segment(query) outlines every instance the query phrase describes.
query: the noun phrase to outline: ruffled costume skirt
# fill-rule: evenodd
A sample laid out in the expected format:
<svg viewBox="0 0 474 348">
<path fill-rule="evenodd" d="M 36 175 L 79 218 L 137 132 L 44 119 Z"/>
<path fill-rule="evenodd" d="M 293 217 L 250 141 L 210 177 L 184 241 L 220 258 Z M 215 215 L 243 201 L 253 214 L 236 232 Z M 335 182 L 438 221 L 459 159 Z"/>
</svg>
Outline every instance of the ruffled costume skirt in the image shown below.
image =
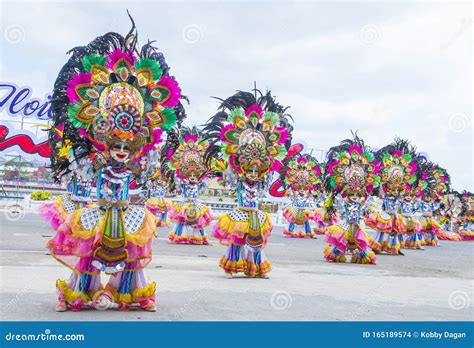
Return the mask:
<svg viewBox="0 0 474 348">
<path fill-rule="evenodd" d="M 220 241 L 220 243 L 227 246 L 226 252 L 220 261 L 219 265 L 227 274 L 238 273 L 243 273 L 250 277 L 263 277 L 271 271 L 271 265 L 264 252 L 264 248 L 272 231 L 272 227 L 269 215 L 262 211 L 251 212 L 241 209 L 235 209 L 229 213 L 221 215 L 214 226 L 212 236 Z"/>
<path fill-rule="evenodd" d="M 296 238 L 316 238 L 315 233 L 311 229 L 309 222 L 312 214 L 309 210 L 290 207 L 286 207 L 283 212 L 283 217 L 289 222 L 289 226 L 283 230 L 283 235 L 287 237 Z"/>
<path fill-rule="evenodd" d="M 462 240 L 473 241 L 474 239 L 474 231 L 472 227 L 472 223 L 468 223 L 468 224 L 458 230 L 458 233 Z"/>
<path fill-rule="evenodd" d="M 154 300 L 156 286 L 154 282 L 149 283 L 144 275 L 143 270 L 152 261 L 152 241 L 156 226 L 156 221 L 153 215 L 144 208 L 130 206 L 123 213 L 123 227 L 122 231 L 124 239 L 125 266 L 122 271 L 111 273 L 111 279 L 105 287 L 100 282 L 101 271 L 93 265 L 93 261 L 97 259 L 96 254 L 101 245 L 107 225 L 106 214 L 98 208 L 85 208 L 77 210 L 69 216 L 67 222 L 70 226 L 62 242 L 57 236 L 48 242 L 48 246 L 53 257 L 73 272 L 69 280 L 58 280 L 56 284 L 59 298 L 67 302 L 74 309 L 78 310 L 82 307 L 88 306 L 97 299 L 97 295 L 107 290 L 115 304 L 127 304 L 138 303 L 142 305 Z M 64 253 L 63 241 L 66 241 L 69 253 Z"/>
<path fill-rule="evenodd" d="M 424 244 L 423 228 L 420 220 L 414 216 L 408 217 L 404 216 L 402 222 L 402 229 L 406 236 L 405 242 L 403 247 L 407 249 L 421 249 Z"/>
<path fill-rule="evenodd" d="M 403 230 L 403 218 L 401 214 L 391 215 L 385 212 L 380 212 L 376 211 L 369 214 L 367 218 L 364 220 L 366 225 L 376 231 L 375 236 L 369 240 L 369 247 L 376 252 L 386 252 L 392 254 L 398 254 L 400 249 L 404 245 Z"/>
<path fill-rule="evenodd" d="M 325 235 L 326 241 L 329 245 L 329 246 L 325 248 L 324 255 L 326 261 L 331 262 L 346 262 L 346 253 L 352 253 L 351 263 L 370 264 L 376 264 L 376 257 L 373 251 L 368 246 L 367 234 L 361 226 L 357 225 L 350 225 L 346 228 L 339 225 L 333 225 L 328 227 Z"/>
<path fill-rule="evenodd" d="M 422 229 L 424 236 L 425 245 L 430 246 L 439 246 L 439 240 L 443 240 L 458 241 L 462 239 L 458 234 L 454 233 L 448 233 L 442 229 L 440 223 L 433 218 L 434 217 L 426 216 L 421 218 L 421 223 Z"/>
<path fill-rule="evenodd" d="M 39 206 L 38 211 L 41 217 L 46 221 L 50 223 L 51 227 L 55 231 L 57 231 L 59 227 L 63 224 L 69 215 L 79 208 L 82 208 L 84 205 L 80 206 L 75 203 L 71 199 L 69 194 L 65 194 L 57 197 L 52 201 L 47 202 Z M 88 202 L 85 206 L 90 206 L 92 202 Z"/>
<path fill-rule="evenodd" d="M 157 222 L 157 227 L 167 227 L 171 224 L 168 218 L 168 214 L 170 206 L 169 202 L 162 198 L 156 199 L 158 200 L 149 199 L 146 201 L 145 206 L 155 217 Z"/>
<path fill-rule="evenodd" d="M 324 208 L 320 208 L 315 210 L 311 213 L 310 219 L 314 221 L 316 225 L 313 229 L 313 232 L 320 235 L 324 235 L 326 233 L 326 229 L 328 226 L 335 225 L 339 223 L 339 218 L 337 214 L 335 214 L 331 217 L 329 217 Z"/>
<path fill-rule="evenodd" d="M 201 203 L 196 203 L 194 207 L 190 204 L 185 204 L 181 205 L 176 203 L 171 205 L 169 212 L 171 220 L 177 224 L 174 230 L 170 231 L 168 237 L 170 242 L 178 244 L 187 244 L 208 245 L 209 243 L 207 235 L 204 231 L 204 228 L 210 225 L 213 219 L 212 210 L 207 206 Z"/>
</svg>

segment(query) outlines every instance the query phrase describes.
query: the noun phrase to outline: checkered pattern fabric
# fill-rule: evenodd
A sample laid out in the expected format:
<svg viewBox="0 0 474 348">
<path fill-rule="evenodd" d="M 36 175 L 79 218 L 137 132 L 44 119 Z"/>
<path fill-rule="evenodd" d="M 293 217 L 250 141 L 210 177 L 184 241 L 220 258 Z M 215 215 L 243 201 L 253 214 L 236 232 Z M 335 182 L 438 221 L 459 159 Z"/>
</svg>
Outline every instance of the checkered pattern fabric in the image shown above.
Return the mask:
<svg viewBox="0 0 474 348">
<path fill-rule="evenodd" d="M 64 208 L 69 214 L 73 213 L 76 209 L 76 205 L 72 201 L 68 195 L 63 195 L 62 198 Z"/>
<path fill-rule="evenodd" d="M 96 225 L 97 224 L 100 217 L 100 215 L 98 211 L 98 208 L 84 208 L 80 218 L 82 226 L 87 230 L 89 231 L 93 229 Z"/>
<path fill-rule="evenodd" d="M 249 219 L 249 214 L 246 212 L 237 209 L 233 210 L 229 213 L 229 218 L 234 221 L 248 221 Z M 261 225 L 265 222 L 266 216 L 264 212 L 258 210 L 257 214 Z"/>
<path fill-rule="evenodd" d="M 144 222 L 145 216 L 145 212 L 144 208 L 138 207 L 129 207 L 126 212 L 124 217 L 125 229 L 127 233 L 134 234 L 141 228 Z"/>
</svg>

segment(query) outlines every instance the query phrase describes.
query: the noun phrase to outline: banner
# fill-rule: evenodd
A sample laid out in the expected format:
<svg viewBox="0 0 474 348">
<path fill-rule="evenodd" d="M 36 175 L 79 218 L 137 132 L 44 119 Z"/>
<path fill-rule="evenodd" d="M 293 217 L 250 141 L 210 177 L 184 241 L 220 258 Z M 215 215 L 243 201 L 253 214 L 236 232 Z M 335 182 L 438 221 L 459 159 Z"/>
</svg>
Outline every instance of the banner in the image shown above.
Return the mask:
<svg viewBox="0 0 474 348">
<path fill-rule="evenodd" d="M 0 346 L 4 348 L 11 347 L 85 347 L 89 348 L 98 347 L 128 348 L 135 347 L 218 347 L 235 348 L 250 347 L 292 348 L 303 347 L 353 348 L 392 347 L 396 348 L 409 347 L 427 347 L 431 348 L 442 347 L 473 347 L 473 324 L 469 322 L 149 322 L 145 321 L 135 322 L 84 322 L 85 313 L 71 313 L 82 321 L 70 322 L 1 322 Z M 116 313 L 119 320 L 120 313 Z"/>
<path fill-rule="evenodd" d="M 10 152 L 16 152 L 21 153 L 21 155 L 28 159 L 35 159 L 43 161 L 46 157 L 49 162 L 50 150 L 49 143 L 47 137 L 47 132 L 41 132 L 45 135 L 38 139 L 31 131 L 15 129 L 10 123 L 3 121 L 0 125 L 0 151 L 2 154 L 6 154 Z"/>
<path fill-rule="evenodd" d="M 51 109 L 51 95 L 49 94 L 42 99 L 34 98 L 32 96 L 32 88 L 27 86 L 20 87 L 11 82 L 0 82 L 0 112 L 5 112 L 9 116 L 17 118 L 35 118 L 41 120 L 48 120 L 52 118 Z"/>
</svg>

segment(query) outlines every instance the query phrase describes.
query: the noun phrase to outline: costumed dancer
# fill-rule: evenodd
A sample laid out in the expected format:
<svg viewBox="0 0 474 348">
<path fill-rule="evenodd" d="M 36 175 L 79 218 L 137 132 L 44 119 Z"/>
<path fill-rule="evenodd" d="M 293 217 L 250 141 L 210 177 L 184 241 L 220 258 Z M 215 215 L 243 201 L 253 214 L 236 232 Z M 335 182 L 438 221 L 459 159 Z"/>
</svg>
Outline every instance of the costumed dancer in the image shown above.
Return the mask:
<svg viewBox="0 0 474 348">
<path fill-rule="evenodd" d="M 91 192 L 93 181 L 93 172 L 91 162 L 86 158 L 81 158 L 78 164 L 74 157 L 74 153 L 69 139 L 63 139 L 63 131 L 53 127 L 50 141 L 52 141 L 51 162 L 54 163 L 53 168 L 60 168 L 60 170 L 68 173 L 63 176 L 66 186 L 67 192 L 57 197 L 52 201 L 42 204 L 38 209 L 38 211 L 45 221 L 49 222 L 54 231 L 58 231 L 64 223 L 70 214 L 72 214 L 75 210 L 92 205 Z M 67 245 L 61 242 L 58 240 L 59 244 Z M 58 237 L 61 241 L 64 236 Z M 64 124 L 59 128 L 64 129 Z"/>
<path fill-rule="evenodd" d="M 422 230 L 424 237 L 424 244 L 427 246 L 439 246 L 439 236 L 446 235 L 441 229 L 441 225 L 436 220 L 434 216 L 435 212 L 440 208 L 440 197 L 449 190 L 450 179 L 445 170 L 427 160 L 423 164 L 423 177 L 427 182 L 427 186 L 423 193 L 419 207 L 419 210 L 421 215 L 420 219 L 422 226 Z"/>
<path fill-rule="evenodd" d="M 374 238 L 370 242 L 370 246 L 375 253 L 384 252 L 391 254 L 403 254 L 400 250 L 404 242 L 403 236 L 404 232 L 403 221 L 402 215 L 399 212 L 401 200 L 406 189 L 415 183 L 417 178 L 416 174 L 418 167 L 414 160 L 416 155 L 414 149 L 407 141 L 397 138 L 393 143 L 377 151 L 375 155 L 380 163 L 381 184 L 381 188 L 380 192 L 383 200 L 383 210 L 378 212 L 372 212 L 365 220 L 366 225 L 376 231 Z"/>
<path fill-rule="evenodd" d="M 405 234 L 405 242 L 403 247 L 407 249 L 414 249 L 423 250 L 424 240 L 421 221 L 418 217 L 418 212 L 420 205 L 419 198 L 423 196 L 424 191 L 427 187 L 427 183 L 423 177 L 422 166 L 418 164 L 419 156 L 415 156 L 415 161 L 417 164 L 417 179 L 412 185 L 408 184 L 404 192 L 400 206 L 400 208 L 403 220 L 402 229 Z"/>
<path fill-rule="evenodd" d="M 307 153 L 289 161 L 283 169 L 284 171 L 285 184 L 289 186 L 289 190 L 288 194 L 292 202 L 283 210 L 283 215 L 290 225 L 283 230 L 283 234 L 288 237 L 297 238 L 316 238 L 316 234 L 312 230 L 310 224 L 310 220 L 313 216 L 315 208 L 313 200 L 313 192 L 318 192 L 321 190 L 322 178 L 321 180 L 322 173 L 320 165 L 315 158 Z"/>
<path fill-rule="evenodd" d="M 164 150 L 166 153 L 168 162 L 167 177 L 175 177 L 177 189 L 182 195 L 183 201 L 171 205 L 170 210 L 170 217 L 176 224 L 175 229 L 170 231 L 168 236 L 170 243 L 183 244 L 189 244 L 210 245 L 207 236 L 204 230 L 205 227 L 209 226 L 213 219 L 211 208 L 202 203 L 199 199 L 200 191 L 204 186 L 204 180 L 210 174 L 208 165 L 203 161 L 203 157 L 209 143 L 201 138 L 201 132 L 195 127 L 191 128 L 183 127 L 179 130 L 169 134 L 167 145 Z"/>
<path fill-rule="evenodd" d="M 138 49 L 136 31 L 132 20 L 133 27 L 126 37 L 110 32 L 97 38 L 85 46 L 76 47 L 69 52 L 73 55 L 61 70 L 55 83 L 52 101 L 53 120 L 55 124 L 65 124 L 77 159 L 87 157 L 92 161 L 96 175 L 98 207 L 80 209 L 73 213 L 70 220 L 72 237 L 75 241 L 72 255 L 65 257 L 57 256 L 52 248 L 50 254 L 73 271 L 69 280 L 58 280 L 56 284 L 59 300 L 56 309 L 61 312 L 70 309 L 77 311 L 84 307 L 129 309 L 132 305 L 148 311 L 155 311 L 155 283 L 149 281 L 145 274 L 144 269 L 152 259 L 152 240 L 156 227 L 155 217 L 143 207 L 129 205 L 129 183 L 133 180 L 142 185 L 152 168 L 147 167 L 149 152 L 162 142 L 162 132 L 170 129 L 176 124 L 176 119 L 184 117 L 184 110 L 179 101 L 180 90 L 174 78 L 168 75 L 169 69 L 163 57 L 150 42 Z M 101 271 L 111 276 L 104 288 L 100 280 Z"/>
<path fill-rule="evenodd" d="M 272 172 L 278 172 L 291 143 L 292 126 L 288 124 L 286 109 L 277 103 L 270 92 L 263 94 L 255 88 L 255 94 L 241 91 L 222 101 L 219 111 L 209 122 L 204 129 L 206 137 L 212 142 L 205 159 L 210 162 L 216 159 L 220 160 L 222 156 L 227 166 L 223 176 L 228 185 L 235 188 L 239 207 L 220 216 L 213 229 L 212 235 L 228 248 L 219 263 L 228 278 L 232 278 L 233 274 L 242 273 L 250 277 L 267 278 L 271 268 L 269 260 L 266 258 L 264 250 L 272 230 L 269 214 L 259 209 L 259 201 L 265 190 Z"/>
<path fill-rule="evenodd" d="M 346 262 L 346 254 L 352 254 L 351 263 L 376 264 L 376 257 L 373 251 L 368 246 L 368 236 L 361 223 L 366 210 L 366 199 L 368 195 L 373 194 L 380 184 L 379 168 L 378 164 L 370 150 L 355 133 L 353 139 L 342 140 L 341 145 L 330 148 L 327 157 L 326 170 L 327 174 L 326 181 L 326 191 L 335 197 L 340 217 L 338 224 L 327 227 L 326 236 L 326 242 L 330 245 L 325 248 L 324 253 L 325 260 L 329 262 Z"/>
<path fill-rule="evenodd" d="M 474 240 L 474 204 L 473 200 L 474 196 L 471 192 L 464 191 L 461 197 L 462 207 L 463 207 L 459 217 L 459 228 L 458 233 L 463 240 L 470 240 L 470 241 Z"/>
<path fill-rule="evenodd" d="M 170 208 L 170 202 L 164 198 L 168 191 L 168 184 L 169 180 L 163 175 L 159 158 L 156 161 L 157 165 L 154 171 L 145 184 L 147 195 L 147 199 L 145 205 L 148 210 L 155 216 L 157 223 L 157 227 L 168 227 L 170 223 L 168 217 L 168 212 Z M 157 149 L 156 153 L 160 153 L 160 149 Z"/>
<path fill-rule="evenodd" d="M 462 195 L 457 191 L 453 191 L 445 194 L 441 197 L 441 203 L 440 207 L 437 211 L 439 215 L 439 220 L 441 224 L 441 229 L 444 233 L 438 238 L 441 240 L 446 240 L 459 241 L 463 238 L 458 234 L 459 222 L 459 218 L 461 213 L 463 209 L 462 199 Z"/>
</svg>

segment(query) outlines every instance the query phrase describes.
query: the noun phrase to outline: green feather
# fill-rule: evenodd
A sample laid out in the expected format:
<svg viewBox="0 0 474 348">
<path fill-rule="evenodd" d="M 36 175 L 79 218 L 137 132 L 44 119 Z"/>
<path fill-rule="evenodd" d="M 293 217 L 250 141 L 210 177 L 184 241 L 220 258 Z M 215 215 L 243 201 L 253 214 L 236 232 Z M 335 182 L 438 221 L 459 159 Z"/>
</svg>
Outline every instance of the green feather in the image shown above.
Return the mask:
<svg viewBox="0 0 474 348">
<path fill-rule="evenodd" d="M 231 123 L 235 122 L 234 121 L 235 116 L 240 116 L 245 117 L 245 113 L 243 109 L 241 108 L 236 108 L 231 111 L 228 117 L 228 121 Z"/>
<path fill-rule="evenodd" d="M 162 129 L 168 132 L 169 131 L 175 126 L 177 118 L 176 119 L 176 115 L 173 109 L 169 108 L 164 108 L 162 111 L 163 117 L 164 115 L 165 121 L 163 125 L 161 125 L 161 127 Z"/>
<path fill-rule="evenodd" d="M 85 71 L 90 72 L 91 66 L 96 65 L 105 66 L 106 62 L 106 57 L 96 54 L 91 54 L 83 57 L 81 61 Z"/>
<path fill-rule="evenodd" d="M 266 112 L 263 116 L 263 120 L 271 119 L 274 125 L 279 125 L 279 118 L 277 114 L 273 112 Z"/>
<path fill-rule="evenodd" d="M 163 73 L 161 69 L 160 64 L 156 61 L 152 59 L 144 58 L 141 59 L 135 62 L 135 68 L 136 70 L 141 69 L 146 69 L 144 68 L 150 69 L 153 75 L 153 80 L 156 81 L 160 79 Z"/>
<path fill-rule="evenodd" d="M 227 154 L 225 150 L 227 146 L 227 143 L 223 143 L 220 145 L 221 149 L 221 153 L 224 159 L 227 160 L 229 159 L 229 154 Z"/>
<path fill-rule="evenodd" d="M 280 151 L 279 152 L 275 157 L 275 159 L 279 160 L 283 160 L 285 157 L 287 153 L 287 149 L 283 146 L 277 145 L 273 146 Z"/>
<path fill-rule="evenodd" d="M 72 105 L 70 104 L 67 109 L 68 111 L 68 116 L 71 121 L 72 125 L 76 128 L 86 128 L 89 126 L 88 125 L 80 121 L 76 118 L 76 114 L 79 109 L 83 106 L 83 102 L 78 102 Z"/>
<path fill-rule="evenodd" d="M 402 157 L 404 160 L 405 158 L 407 162 L 411 162 L 412 160 L 412 156 L 409 154 L 404 154 Z"/>
</svg>

